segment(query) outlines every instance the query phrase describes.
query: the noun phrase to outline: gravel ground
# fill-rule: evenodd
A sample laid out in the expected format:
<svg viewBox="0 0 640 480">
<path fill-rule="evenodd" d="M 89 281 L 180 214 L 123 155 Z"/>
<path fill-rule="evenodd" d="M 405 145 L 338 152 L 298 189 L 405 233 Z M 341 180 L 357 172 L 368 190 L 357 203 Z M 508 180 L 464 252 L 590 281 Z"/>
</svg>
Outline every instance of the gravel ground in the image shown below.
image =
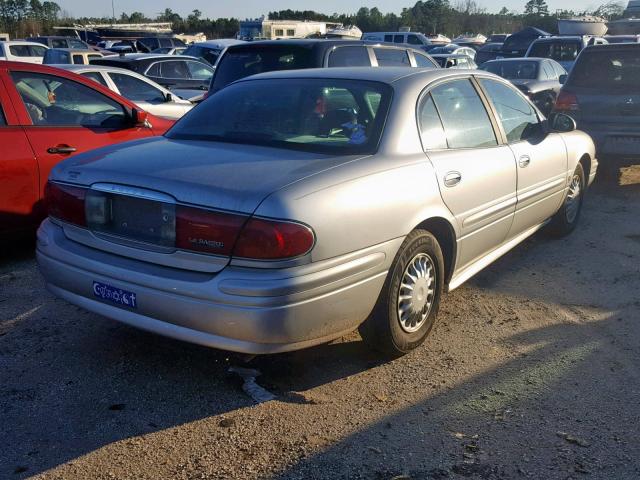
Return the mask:
<svg viewBox="0 0 640 480">
<path fill-rule="evenodd" d="M 640 261 L 640 169 L 628 169 L 619 184 L 591 189 L 578 230 L 568 238 L 556 241 L 537 234 L 444 299 L 438 324 L 424 346 L 402 359 L 383 363 L 363 346 L 357 332 L 331 344 L 300 352 L 253 359 L 248 365 L 263 372 L 258 381 L 276 395 L 278 399 L 257 405 L 243 393 L 239 378 L 227 372 L 230 365 L 243 365 L 240 357 L 147 334 L 78 309 L 46 293 L 29 244 L 7 251 L 0 258 L 0 478 L 97 479 L 161 478 L 312 479 L 573 478 L 640 479 Z"/>
</svg>

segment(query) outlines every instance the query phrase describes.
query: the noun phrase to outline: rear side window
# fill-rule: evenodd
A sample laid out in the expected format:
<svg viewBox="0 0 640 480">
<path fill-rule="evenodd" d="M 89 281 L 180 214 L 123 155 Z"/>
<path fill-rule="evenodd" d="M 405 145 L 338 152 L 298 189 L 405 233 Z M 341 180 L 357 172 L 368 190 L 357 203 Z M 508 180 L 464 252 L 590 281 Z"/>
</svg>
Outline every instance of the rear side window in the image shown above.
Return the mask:
<svg viewBox="0 0 640 480">
<path fill-rule="evenodd" d="M 431 93 L 436 106 L 440 114 L 446 135 L 448 147 L 452 149 L 467 148 L 485 148 L 497 145 L 497 140 L 488 114 L 478 94 L 470 81 L 465 79 L 449 82 L 434 88 Z"/>
<path fill-rule="evenodd" d="M 73 55 L 73 63 L 76 64 L 84 64 L 84 57 L 81 55 Z"/>
<path fill-rule="evenodd" d="M 228 50 L 220 60 L 215 73 L 212 88 L 217 90 L 236 80 L 255 74 L 270 71 L 303 69 L 315 66 L 312 57 L 311 51 L 305 48 L 292 47 L 284 48 L 236 49 Z"/>
<path fill-rule="evenodd" d="M 161 74 L 161 78 L 174 79 L 187 79 L 190 77 L 186 62 L 180 61 L 169 61 L 165 62 L 162 62 L 160 66 Z"/>
<path fill-rule="evenodd" d="M 328 63 L 328 67 L 367 66 L 371 66 L 367 48 L 360 46 L 349 46 L 345 47 L 341 47 L 334 50 L 330 55 Z"/>
<path fill-rule="evenodd" d="M 404 43 L 404 35 L 402 34 L 398 35 L 394 35 L 394 43 Z"/>
<path fill-rule="evenodd" d="M 441 119 L 435 106 L 433 99 L 430 94 L 426 94 L 422 100 L 418 112 L 418 118 L 421 138 L 424 150 L 447 149 L 447 141 Z"/>
<path fill-rule="evenodd" d="M 406 51 L 404 50 L 392 48 L 374 48 L 374 51 L 379 67 L 392 66 L 410 67 L 411 65 Z"/>
<path fill-rule="evenodd" d="M 156 63 L 149 68 L 146 73 L 147 76 L 160 77 L 161 77 L 160 67 L 160 63 Z"/>
<path fill-rule="evenodd" d="M 94 81 L 106 87 L 108 87 L 107 83 L 106 82 L 101 74 L 97 72 L 85 72 L 81 74 L 81 75 Z"/>
<path fill-rule="evenodd" d="M 606 50 L 586 50 L 574 67 L 569 81 L 571 86 L 597 89 L 603 91 L 612 90 L 617 92 L 640 93 L 640 48 L 616 51 L 607 48 Z"/>
<path fill-rule="evenodd" d="M 29 47 L 26 45 L 11 45 L 9 48 L 11 55 L 18 57 L 27 57 L 31 56 L 30 54 Z"/>
<path fill-rule="evenodd" d="M 142 101 L 154 104 L 164 103 L 166 100 L 163 92 L 144 81 L 127 74 L 115 73 L 109 73 L 109 74 L 119 91 L 121 95 L 135 102 Z"/>
<path fill-rule="evenodd" d="M 393 35 L 385 35 L 384 38 L 384 42 L 393 42 Z M 375 38 L 374 40 L 376 40 Z"/>
</svg>

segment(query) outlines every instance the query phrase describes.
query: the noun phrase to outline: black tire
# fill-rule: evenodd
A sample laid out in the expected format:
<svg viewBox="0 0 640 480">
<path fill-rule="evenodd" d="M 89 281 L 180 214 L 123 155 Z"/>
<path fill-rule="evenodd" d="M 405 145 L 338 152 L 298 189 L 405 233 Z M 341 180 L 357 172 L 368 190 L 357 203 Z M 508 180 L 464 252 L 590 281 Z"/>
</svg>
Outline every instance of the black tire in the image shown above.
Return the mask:
<svg viewBox="0 0 640 480">
<path fill-rule="evenodd" d="M 369 317 L 359 328 L 363 340 L 371 347 L 390 357 L 398 357 L 408 353 L 422 344 L 430 332 L 435 322 L 444 285 L 444 264 L 442 252 L 437 240 L 432 234 L 424 230 L 415 230 L 407 236 L 393 262 L 375 307 Z M 424 283 L 415 287 L 421 289 L 416 300 L 417 305 L 426 297 L 425 306 L 416 317 L 421 320 L 414 325 L 408 325 L 407 315 L 402 326 L 398 307 L 403 302 L 399 298 L 403 279 L 410 264 L 415 261 L 421 262 L 422 266 L 430 266 L 435 277 L 429 281 L 422 279 Z M 429 295 L 419 295 L 429 290 L 434 291 Z M 416 328 L 416 331 L 406 331 L 407 328 Z"/>
<path fill-rule="evenodd" d="M 579 194 L 577 198 L 576 210 L 572 212 L 572 208 L 570 204 L 572 189 L 569 189 L 561 207 L 553 217 L 549 225 L 548 233 L 558 237 L 570 234 L 575 228 L 579 220 L 586 189 L 586 184 L 583 166 L 579 163 L 574 172 L 571 182 L 577 181 L 579 186 Z"/>
</svg>

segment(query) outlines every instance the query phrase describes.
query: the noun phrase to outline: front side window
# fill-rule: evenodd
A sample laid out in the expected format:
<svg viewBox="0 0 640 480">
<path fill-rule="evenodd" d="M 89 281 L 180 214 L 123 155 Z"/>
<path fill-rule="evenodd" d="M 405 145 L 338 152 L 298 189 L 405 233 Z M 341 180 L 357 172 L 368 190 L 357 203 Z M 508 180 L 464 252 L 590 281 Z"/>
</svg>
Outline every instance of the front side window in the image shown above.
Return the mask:
<svg viewBox="0 0 640 480">
<path fill-rule="evenodd" d="M 29 57 L 30 55 L 29 47 L 26 45 L 11 45 L 9 48 L 11 55 L 18 57 Z"/>
<path fill-rule="evenodd" d="M 500 121 L 506 134 L 508 143 L 513 143 L 526 140 L 534 137 L 540 133 L 540 122 L 534 107 L 519 94 L 511 89 L 512 88 L 493 80 L 481 79 L 480 82 L 487 93 L 497 112 Z"/>
<path fill-rule="evenodd" d="M 161 77 L 160 67 L 160 63 L 155 63 L 157 64 L 154 64 L 150 67 L 149 68 L 145 74 L 146 76 L 153 77 Z"/>
<path fill-rule="evenodd" d="M 130 100 L 136 102 L 145 102 L 155 104 L 164 103 L 166 99 L 163 92 L 144 81 L 127 74 L 115 73 L 111 72 L 109 74 L 121 95 Z"/>
<path fill-rule="evenodd" d="M 79 49 L 87 49 L 87 47 L 85 43 L 79 40 L 71 39 L 69 39 L 69 42 L 70 48 Z"/>
<path fill-rule="evenodd" d="M 447 149 L 447 141 L 441 119 L 430 94 L 426 94 L 422 99 L 418 111 L 418 116 L 419 126 L 423 148 L 427 150 Z"/>
<path fill-rule="evenodd" d="M 379 67 L 390 66 L 410 67 L 411 65 L 406 51 L 404 50 L 392 48 L 374 48 L 374 51 Z"/>
<path fill-rule="evenodd" d="M 84 64 L 84 57 L 81 55 L 73 55 L 73 63 L 76 64 Z"/>
<path fill-rule="evenodd" d="M 28 112 L 33 124 L 41 126 L 60 126 L 106 128 L 120 128 L 126 125 L 128 118 L 122 105 L 84 85 L 65 78 L 47 74 L 41 74 L 26 72 L 12 72 L 11 76 Z"/>
<path fill-rule="evenodd" d="M 416 66 L 424 68 L 425 67 L 434 68 L 435 66 L 431 59 L 425 55 L 419 54 L 415 52 L 414 53 L 414 57 L 416 62 Z"/>
<path fill-rule="evenodd" d="M 393 35 L 384 35 L 384 42 L 389 42 L 389 43 L 393 42 Z M 372 40 L 376 40 L 375 38 Z"/>
<path fill-rule="evenodd" d="M 52 48 L 69 48 L 65 39 L 52 39 L 51 44 Z"/>
<path fill-rule="evenodd" d="M 374 152 L 377 147 L 390 103 L 391 91 L 389 86 L 373 82 L 326 79 L 247 80 L 229 86 L 211 96 L 189 115 L 182 118 L 167 134 L 168 138 L 258 145 L 331 154 L 350 154 Z"/>
<path fill-rule="evenodd" d="M 293 29 L 288 29 L 287 32 L 287 36 L 294 36 L 295 34 L 295 30 Z"/>
<path fill-rule="evenodd" d="M 448 147 L 452 149 L 467 148 L 483 148 L 497 146 L 497 141 L 490 118 L 477 92 L 470 81 L 465 79 L 449 82 L 434 88 L 430 93 L 440 114 L 446 135 Z"/>
<path fill-rule="evenodd" d="M 185 61 L 168 61 L 166 62 L 162 62 L 160 66 L 161 76 L 162 78 L 171 79 L 189 79 L 189 71 Z"/>
<path fill-rule="evenodd" d="M 400 35 L 394 35 L 394 43 L 404 43 L 404 35 L 402 34 Z"/>
<path fill-rule="evenodd" d="M 349 46 L 345 47 L 340 47 L 335 49 L 331 54 L 329 58 L 328 65 L 330 67 L 367 66 L 371 66 L 371 64 L 367 48 L 363 46 Z"/>
<path fill-rule="evenodd" d="M 161 38 L 160 37 L 159 42 L 160 47 L 167 47 L 171 48 L 172 47 L 172 43 L 170 38 Z"/>
<path fill-rule="evenodd" d="M 29 46 L 30 52 L 30 56 L 37 57 L 42 57 L 44 56 L 47 49 L 45 47 L 39 46 L 31 45 Z"/>
<path fill-rule="evenodd" d="M 283 36 L 284 34 L 284 30 L 282 29 L 276 29 L 275 31 L 275 35 L 278 36 Z"/>
<path fill-rule="evenodd" d="M 417 35 L 413 34 L 409 34 L 407 37 L 407 42 L 408 44 L 417 45 L 421 45 L 422 43 Z"/>
<path fill-rule="evenodd" d="M 94 81 L 108 88 L 108 86 L 102 75 L 98 72 L 83 72 L 85 73 L 81 73 L 81 75 Z"/>
<path fill-rule="evenodd" d="M 0 126 L 6 126 L 7 124 L 2 107 L 0 105 Z"/>
<path fill-rule="evenodd" d="M 213 70 L 207 66 L 201 63 L 193 61 L 187 62 L 187 65 L 191 79 L 209 81 L 213 75 Z"/>
</svg>

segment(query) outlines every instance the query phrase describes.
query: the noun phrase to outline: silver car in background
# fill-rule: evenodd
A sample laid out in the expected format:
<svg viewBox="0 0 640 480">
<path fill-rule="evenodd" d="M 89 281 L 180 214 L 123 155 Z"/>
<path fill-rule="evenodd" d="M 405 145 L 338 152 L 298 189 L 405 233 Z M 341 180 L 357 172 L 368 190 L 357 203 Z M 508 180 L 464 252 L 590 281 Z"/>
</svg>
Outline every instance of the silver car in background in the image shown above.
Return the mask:
<svg viewBox="0 0 640 480">
<path fill-rule="evenodd" d="M 184 117 L 163 137 L 135 141 L 78 155 L 54 167 L 47 189 L 49 217 L 38 230 L 37 258 L 49 289 L 58 296 L 91 311 L 152 332 L 216 348 L 258 354 L 295 350 L 330 341 L 359 327 L 364 340 L 387 355 L 399 356 L 421 345 L 433 326 L 443 291 L 452 290 L 545 225 L 556 234 L 568 234 L 578 223 L 585 189 L 593 181 L 597 167 L 593 142 L 562 114 L 549 123 L 517 88 L 495 75 L 477 71 L 392 68 L 335 68 L 273 72 L 246 78 L 224 88 Z"/>
<path fill-rule="evenodd" d="M 56 65 L 56 67 L 64 69 L 91 79 L 128 99 L 132 101 L 142 109 L 154 115 L 176 121 L 193 108 L 194 104 L 187 100 L 180 98 L 177 94 L 172 92 L 142 75 L 132 71 L 115 67 L 92 65 Z"/>
</svg>

